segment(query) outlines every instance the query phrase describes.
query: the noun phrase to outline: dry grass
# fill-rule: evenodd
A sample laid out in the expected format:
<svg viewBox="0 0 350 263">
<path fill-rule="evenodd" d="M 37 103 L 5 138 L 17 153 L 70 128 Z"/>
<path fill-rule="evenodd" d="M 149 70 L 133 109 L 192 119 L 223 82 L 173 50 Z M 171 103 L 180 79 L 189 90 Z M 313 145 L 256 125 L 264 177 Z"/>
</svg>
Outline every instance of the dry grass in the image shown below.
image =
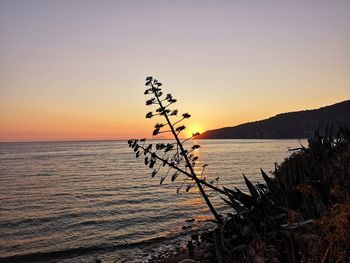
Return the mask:
<svg viewBox="0 0 350 263">
<path fill-rule="evenodd" d="M 308 245 L 308 252 L 306 256 L 306 262 L 350 262 L 350 199 L 345 204 L 337 204 L 328 212 L 323 215 L 320 219 L 316 221 L 314 231 L 319 234 L 317 235 L 318 239 L 310 239 L 306 234 L 304 240 Z"/>
</svg>

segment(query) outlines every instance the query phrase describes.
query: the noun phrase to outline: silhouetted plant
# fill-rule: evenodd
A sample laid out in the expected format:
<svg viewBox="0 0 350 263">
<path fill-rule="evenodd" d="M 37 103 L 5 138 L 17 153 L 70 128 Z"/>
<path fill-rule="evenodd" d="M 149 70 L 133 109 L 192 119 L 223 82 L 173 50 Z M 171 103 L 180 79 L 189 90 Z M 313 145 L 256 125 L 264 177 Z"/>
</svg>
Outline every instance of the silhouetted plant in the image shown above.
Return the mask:
<svg viewBox="0 0 350 263">
<path fill-rule="evenodd" d="M 326 257 L 329 239 L 334 243 L 328 246 L 337 250 L 333 258 L 341 258 L 341 253 L 345 251 L 349 246 L 345 238 L 337 238 L 331 233 L 325 233 L 323 229 L 318 229 L 321 233 L 317 238 L 326 246 L 319 250 L 316 245 L 311 253 L 305 246 L 305 238 L 309 236 L 302 233 L 310 232 L 315 236 L 314 224 L 320 226 L 319 219 L 333 207 L 340 206 L 343 212 L 349 211 L 350 184 L 349 173 L 350 158 L 349 153 L 350 134 L 348 129 L 340 128 L 336 136 L 332 136 L 332 126 L 328 126 L 325 136 L 320 136 L 317 129 L 313 138 L 309 139 L 309 148 L 301 147 L 283 162 L 280 166 L 276 165 L 276 170 L 271 178 L 261 169 L 261 173 L 266 184 L 253 185 L 244 175 L 245 181 L 249 194 L 236 189 L 225 189 L 228 199 L 222 199 L 233 208 L 235 214 L 230 215 L 218 229 L 213 239 L 216 245 L 216 251 L 219 262 L 241 262 L 245 259 L 249 262 L 258 262 L 263 259 L 272 262 L 307 262 L 306 258 L 314 257 L 318 259 L 310 262 L 319 262 Z M 344 213 L 337 223 L 344 228 L 340 232 L 349 237 L 350 229 L 344 220 Z M 324 216 L 320 225 L 332 225 L 331 220 Z"/>
<path fill-rule="evenodd" d="M 191 138 L 180 140 L 180 135 L 186 128 L 182 122 L 191 117 L 188 113 L 179 114 L 179 110 L 170 108 L 176 101 L 171 94 L 164 95 L 161 88 L 162 84 L 151 77 L 147 77 L 145 94 L 152 96 L 146 102 L 146 106 L 156 106 L 155 111 L 150 111 L 146 114 L 146 118 L 161 116 L 166 122 L 155 123 L 153 135 L 170 134 L 175 140 L 167 143 L 160 142 L 152 144 L 146 144 L 146 139 L 128 141 L 129 145 L 135 152 L 137 158 L 143 156 L 145 165 L 152 169 L 151 177 L 160 174 L 160 185 L 168 176 L 173 183 L 181 174 L 186 176 L 177 190 L 179 191 L 186 185 L 186 191 L 197 185 L 207 205 L 219 224 L 216 230 L 210 234 L 215 247 L 218 262 L 299 262 L 311 257 L 321 259 L 326 257 L 329 249 L 327 241 L 335 242 L 333 246 L 337 252 L 333 258 L 339 258 L 339 253 L 350 248 L 345 238 L 337 240 L 335 235 L 326 235 L 325 240 L 323 233 L 319 235 L 318 240 L 324 239 L 321 254 L 316 245 L 313 253 L 302 247 L 306 239 L 303 233 L 312 231 L 314 225 L 333 227 L 333 223 L 323 215 L 335 204 L 341 204 L 341 219 L 343 228 L 348 227 L 345 236 L 349 238 L 350 230 L 345 219 L 350 220 L 347 214 L 350 209 L 350 153 L 350 130 L 340 128 L 335 137 L 332 133 L 333 125 L 326 128 L 325 136 L 320 136 L 317 129 L 313 138 L 309 139 L 309 148 L 301 147 L 280 165 L 276 165 L 275 171 L 270 178 L 262 169 L 261 173 L 264 183 L 255 185 L 244 175 L 243 176 L 248 191 L 242 191 L 237 188 L 231 189 L 218 187 L 218 177 L 209 184 L 203 174 L 207 164 L 203 164 L 199 173 L 194 172 L 198 162 L 198 157 L 195 153 L 200 146 L 196 144 L 186 147 L 186 142 L 198 134 L 193 134 Z M 231 207 L 234 212 L 223 218 L 217 213 L 204 190 L 204 186 L 220 194 L 223 201 Z"/>
<path fill-rule="evenodd" d="M 154 124 L 153 137 L 162 134 L 170 134 L 174 141 L 167 143 L 160 142 L 151 144 L 146 144 L 146 138 L 140 140 L 132 139 L 128 141 L 129 146 L 134 150 L 137 158 L 144 155 L 144 163 L 153 170 L 150 176 L 154 177 L 157 174 L 162 174 L 160 177 L 160 184 L 162 184 L 166 178 L 170 177 L 170 181 L 174 182 L 181 174 L 186 176 L 177 190 L 178 193 L 186 184 L 186 191 L 189 191 L 193 186 L 197 186 L 208 207 L 218 222 L 221 222 L 221 216 L 217 213 L 203 187 L 207 187 L 223 194 L 227 194 L 217 187 L 219 178 L 217 178 L 208 184 L 203 174 L 207 164 L 204 164 L 200 167 L 201 171 L 198 175 L 195 171 L 195 167 L 198 166 L 198 157 L 195 152 L 201 146 L 197 144 L 186 147 L 185 143 L 200 133 L 193 134 L 190 138 L 184 139 L 180 139 L 180 135 L 186 128 L 182 122 L 192 116 L 188 113 L 184 113 L 180 115 L 178 109 L 171 108 L 177 100 L 170 94 L 164 95 L 161 88 L 162 84 L 151 77 L 146 77 L 146 89 L 144 94 L 151 96 L 146 102 L 146 106 L 156 106 L 155 111 L 150 111 L 146 114 L 146 118 L 153 118 L 158 116 L 162 117 L 166 121 Z"/>
</svg>

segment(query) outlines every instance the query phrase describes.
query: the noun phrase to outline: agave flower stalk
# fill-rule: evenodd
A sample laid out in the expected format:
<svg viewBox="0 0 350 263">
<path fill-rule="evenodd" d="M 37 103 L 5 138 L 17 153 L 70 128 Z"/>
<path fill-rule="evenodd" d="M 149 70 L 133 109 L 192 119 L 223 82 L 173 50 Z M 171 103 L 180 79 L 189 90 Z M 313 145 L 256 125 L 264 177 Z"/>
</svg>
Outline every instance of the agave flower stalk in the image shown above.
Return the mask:
<svg viewBox="0 0 350 263">
<path fill-rule="evenodd" d="M 146 106 L 156 105 L 158 107 L 155 113 L 151 111 L 146 114 L 146 118 L 151 118 L 157 116 L 163 116 L 167 122 L 163 123 L 157 123 L 154 127 L 153 136 L 165 133 L 171 133 L 176 142 L 167 144 L 159 143 L 156 144 L 156 150 L 152 150 L 152 144 L 145 146 L 146 139 L 139 140 L 129 140 L 129 146 L 135 150 L 137 159 L 141 154 L 142 151 L 145 156 L 145 164 L 154 169 L 151 176 L 153 177 L 159 172 L 162 167 L 167 166 L 169 167 L 165 175 L 161 177 L 160 184 L 162 184 L 166 177 L 170 174 L 170 170 L 174 169 L 176 172 L 170 177 L 173 182 L 181 172 L 183 174 L 189 178 L 184 180 L 178 191 L 179 191 L 184 183 L 189 179 L 194 182 L 187 185 L 186 191 L 187 191 L 196 184 L 209 209 L 215 218 L 217 222 L 221 222 L 221 217 L 216 211 L 209 198 L 205 192 L 204 187 L 206 186 L 222 194 L 226 194 L 226 192 L 213 185 L 212 183 L 207 183 L 202 177 L 206 164 L 203 165 L 202 173 L 200 174 L 201 178 L 198 177 L 194 169 L 198 159 L 192 152 L 199 148 L 199 145 L 193 145 L 190 151 L 184 148 L 184 144 L 188 139 L 181 141 L 179 137 L 180 134 L 186 127 L 180 123 L 192 115 L 185 113 L 177 120 L 172 122 L 171 118 L 178 118 L 178 109 L 171 110 L 169 107 L 177 101 L 173 98 L 171 94 L 167 94 L 164 98 L 161 88 L 162 84 L 151 77 L 146 77 L 146 86 L 150 87 L 145 90 L 145 95 L 149 94 L 153 96 L 146 101 Z M 156 168 L 157 159 L 161 164 Z M 159 156 L 159 152 L 163 152 L 163 156 Z M 193 138 L 196 134 L 195 134 L 190 138 Z M 173 154 L 169 153 L 176 152 Z"/>
<path fill-rule="evenodd" d="M 190 173 L 183 169 L 177 166 L 173 163 L 161 157 L 155 153 L 151 151 L 145 147 L 141 145 L 138 145 L 138 149 L 136 150 L 141 150 L 146 154 L 151 154 L 153 158 L 154 158 L 160 161 L 164 164 L 172 168 L 178 172 L 183 174 L 187 176 L 189 178 L 195 180 L 194 176 Z M 216 181 L 218 181 L 219 177 L 215 178 L 211 183 L 209 183 L 202 179 L 199 179 L 197 175 L 197 178 L 198 182 L 206 187 L 210 188 L 214 191 L 218 192 L 224 195 L 228 194 L 223 190 L 219 188 L 212 184 Z M 132 148 L 132 145 L 135 140 L 129 140 L 129 146 L 130 144 Z M 203 170 L 208 165 L 206 164 L 204 165 L 203 166 Z"/>
<path fill-rule="evenodd" d="M 157 100 L 162 111 L 160 112 L 165 115 L 164 116 L 167 122 L 180 150 L 190 171 L 190 173 L 195 181 L 199 190 L 207 205 L 210 210 L 216 219 L 217 221 L 221 221 L 221 217 L 216 211 L 205 192 L 194 170 L 188 157 L 187 153 L 184 148 L 183 145 L 179 139 L 178 134 L 179 134 L 175 129 L 169 118 L 168 114 L 164 107 L 162 102 L 159 97 L 159 93 L 158 92 L 154 92 L 154 94 Z M 186 118 L 185 116 L 189 116 L 185 114 L 184 113 L 184 118 Z M 153 84 L 151 82 L 152 88 L 154 88 Z M 183 127 L 185 126 L 181 126 L 179 127 Z"/>
</svg>

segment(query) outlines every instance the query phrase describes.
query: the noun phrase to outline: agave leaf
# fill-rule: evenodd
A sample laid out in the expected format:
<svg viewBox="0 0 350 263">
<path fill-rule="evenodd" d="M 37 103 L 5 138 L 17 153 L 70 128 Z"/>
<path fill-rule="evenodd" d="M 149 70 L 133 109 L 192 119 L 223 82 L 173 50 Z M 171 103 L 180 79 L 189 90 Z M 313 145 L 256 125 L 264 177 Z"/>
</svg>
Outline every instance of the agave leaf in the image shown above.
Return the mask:
<svg viewBox="0 0 350 263">
<path fill-rule="evenodd" d="M 234 209 L 237 213 L 240 213 L 245 211 L 247 210 L 243 207 L 236 201 L 232 198 L 232 200 L 230 197 L 230 201 L 226 200 L 226 199 L 221 197 L 221 199 Z"/>
<path fill-rule="evenodd" d="M 260 196 L 258 192 L 254 186 L 244 174 L 243 175 L 244 179 L 250 193 L 253 198 L 257 201 L 259 197 Z"/>
<path fill-rule="evenodd" d="M 255 200 L 249 195 L 244 193 L 237 188 L 234 189 L 236 190 L 233 190 L 223 187 L 228 196 L 230 197 L 230 195 L 236 200 L 240 202 L 245 207 L 249 209 L 250 208 L 255 204 Z"/>
<path fill-rule="evenodd" d="M 267 175 L 262 169 L 260 169 L 261 171 L 262 176 L 265 181 L 267 186 L 275 200 L 276 201 L 280 203 L 281 201 L 281 196 L 282 196 L 279 189 L 278 188 L 275 182 L 268 176 Z"/>
</svg>

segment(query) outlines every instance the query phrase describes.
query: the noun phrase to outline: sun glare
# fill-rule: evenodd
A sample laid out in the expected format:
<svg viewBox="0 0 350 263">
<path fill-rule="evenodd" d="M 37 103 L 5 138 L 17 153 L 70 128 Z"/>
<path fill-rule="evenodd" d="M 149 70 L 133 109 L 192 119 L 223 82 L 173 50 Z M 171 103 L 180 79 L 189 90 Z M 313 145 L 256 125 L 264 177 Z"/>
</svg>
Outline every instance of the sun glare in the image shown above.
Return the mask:
<svg viewBox="0 0 350 263">
<path fill-rule="evenodd" d="M 186 138 L 192 137 L 192 134 L 199 132 L 199 133 L 203 133 L 204 131 L 203 127 L 200 125 L 194 124 L 189 125 L 186 129 Z"/>
</svg>

